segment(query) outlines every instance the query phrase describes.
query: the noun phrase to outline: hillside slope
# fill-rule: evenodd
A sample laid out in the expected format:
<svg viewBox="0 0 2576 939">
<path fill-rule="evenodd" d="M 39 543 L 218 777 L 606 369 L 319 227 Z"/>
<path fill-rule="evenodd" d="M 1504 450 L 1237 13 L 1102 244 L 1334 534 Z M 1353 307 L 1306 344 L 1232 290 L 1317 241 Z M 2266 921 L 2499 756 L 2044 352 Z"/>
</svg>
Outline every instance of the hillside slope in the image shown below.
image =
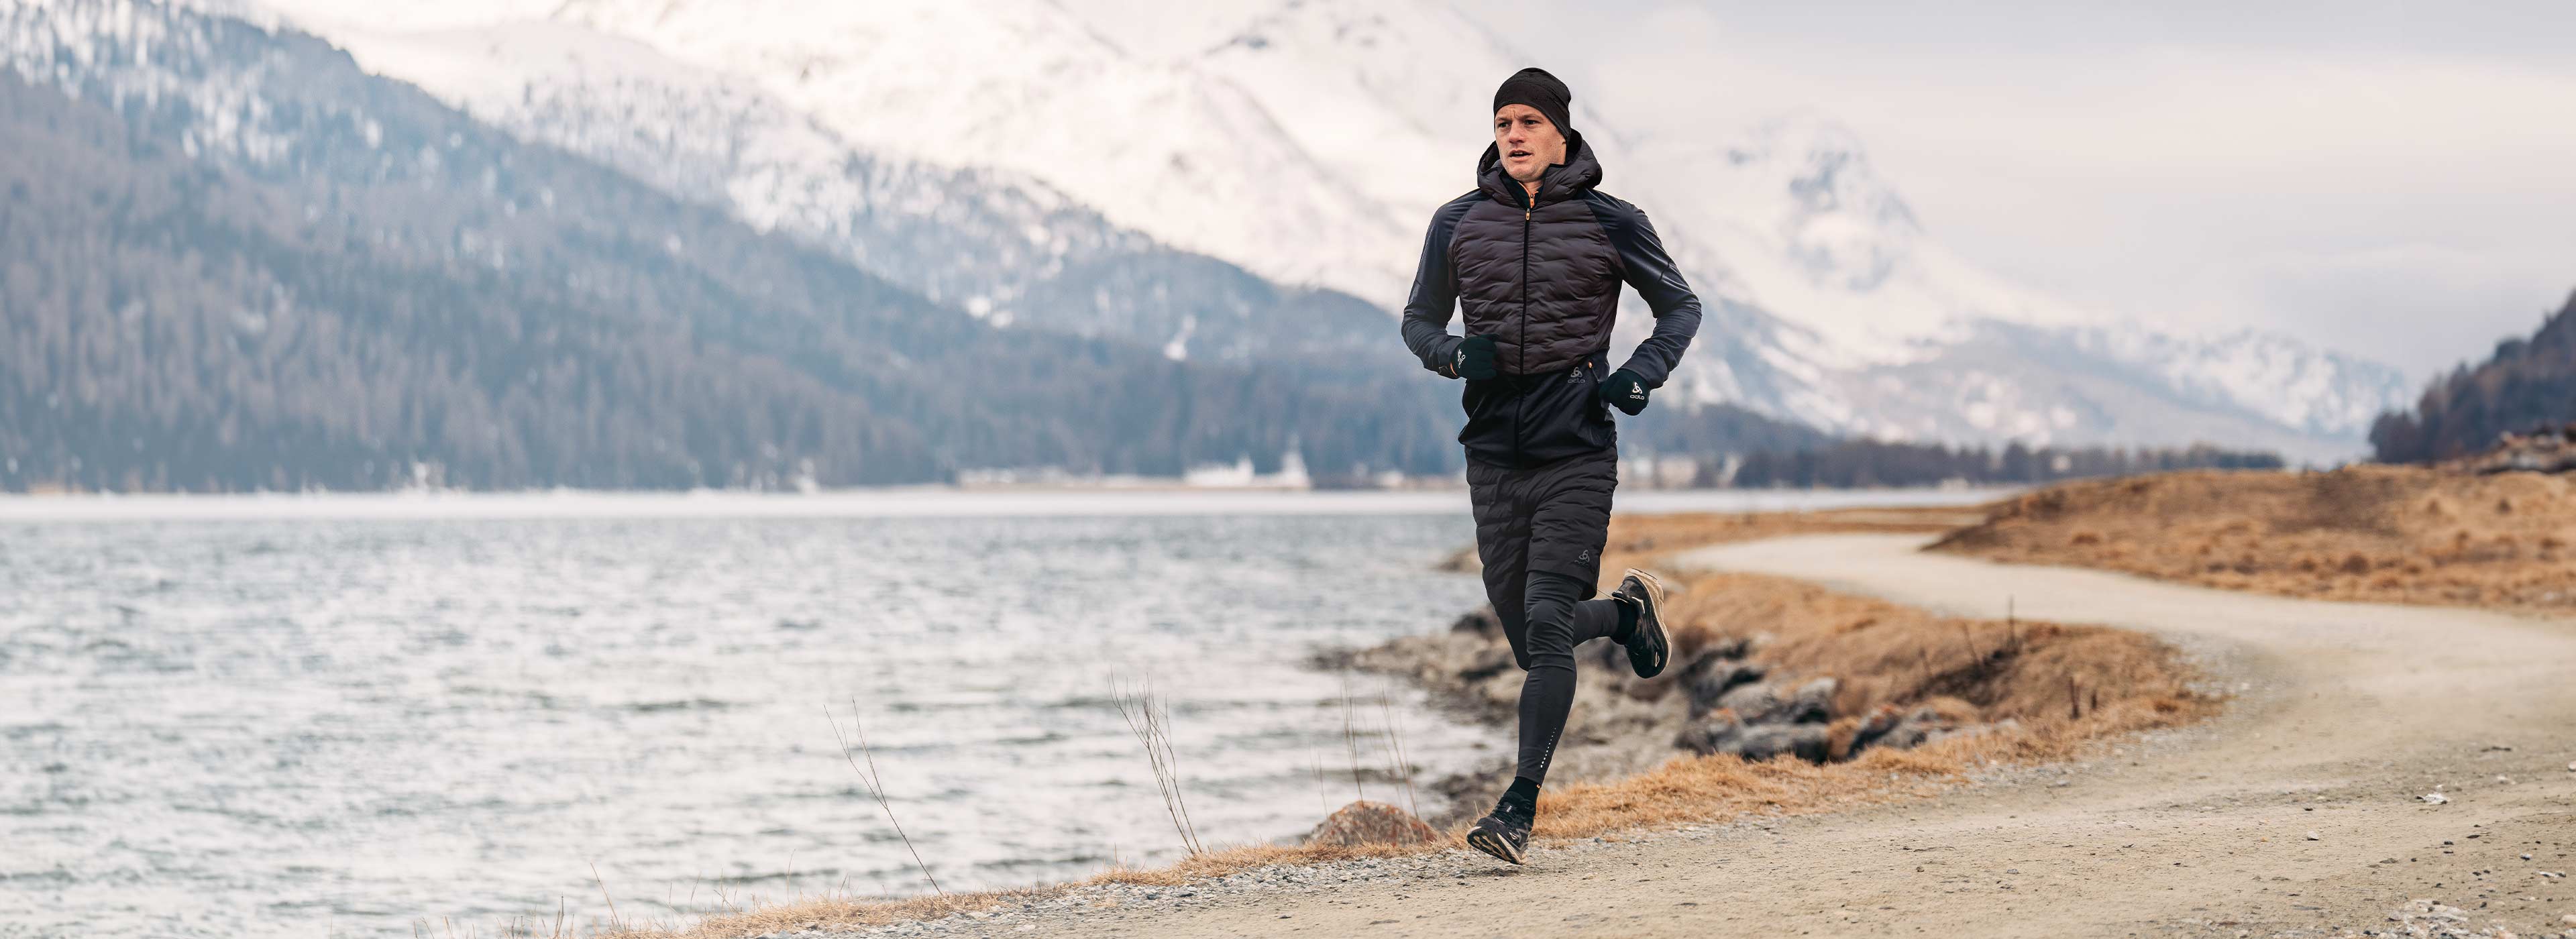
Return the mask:
<svg viewBox="0 0 2576 939">
<path fill-rule="evenodd" d="M 2531 338 L 2501 341 L 2489 359 L 2473 368 L 2464 366 L 2432 382 L 2411 410 L 2392 410 L 2375 421 L 2370 436 L 2378 459 L 2389 462 L 2421 462 L 2451 459 L 2482 451 L 2496 444 L 2503 433 L 2519 433 L 2576 422 L 2576 294 L 2571 295 L 2565 307 L 2549 317 Z"/>
</svg>

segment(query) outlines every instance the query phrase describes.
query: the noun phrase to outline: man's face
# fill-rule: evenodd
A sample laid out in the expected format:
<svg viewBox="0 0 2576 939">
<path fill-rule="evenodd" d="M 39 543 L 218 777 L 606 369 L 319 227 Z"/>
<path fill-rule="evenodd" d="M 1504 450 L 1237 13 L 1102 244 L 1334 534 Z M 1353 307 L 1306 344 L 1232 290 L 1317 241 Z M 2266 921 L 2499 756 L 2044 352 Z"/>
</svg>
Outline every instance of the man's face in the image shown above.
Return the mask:
<svg viewBox="0 0 2576 939">
<path fill-rule="evenodd" d="M 1524 183 L 1538 180 L 1546 168 L 1565 159 L 1566 141 L 1560 129 L 1534 108 L 1521 104 L 1507 104 L 1496 112 L 1493 126 L 1496 146 L 1502 157 L 1501 164 L 1511 178 Z"/>
</svg>

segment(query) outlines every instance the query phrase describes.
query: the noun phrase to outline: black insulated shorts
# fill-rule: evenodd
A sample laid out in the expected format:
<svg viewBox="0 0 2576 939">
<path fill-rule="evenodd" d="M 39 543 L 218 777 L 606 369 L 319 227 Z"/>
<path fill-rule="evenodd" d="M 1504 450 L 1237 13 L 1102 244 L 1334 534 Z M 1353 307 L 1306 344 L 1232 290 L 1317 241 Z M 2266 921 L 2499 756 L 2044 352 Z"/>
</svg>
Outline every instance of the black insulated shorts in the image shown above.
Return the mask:
<svg viewBox="0 0 2576 939">
<path fill-rule="evenodd" d="M 1596 593 L 1617 474 L 1617 453 L 1613 447 L 1524 469 L 1513 469 L 1469 461 L 1467 475 L 1484 579 L 1489 596 L 1519 596 L 1522 580 L 1530 571 L 1549 571 L 1572 577 L 1584 584 L 1583 599 Z"/>
</svg>

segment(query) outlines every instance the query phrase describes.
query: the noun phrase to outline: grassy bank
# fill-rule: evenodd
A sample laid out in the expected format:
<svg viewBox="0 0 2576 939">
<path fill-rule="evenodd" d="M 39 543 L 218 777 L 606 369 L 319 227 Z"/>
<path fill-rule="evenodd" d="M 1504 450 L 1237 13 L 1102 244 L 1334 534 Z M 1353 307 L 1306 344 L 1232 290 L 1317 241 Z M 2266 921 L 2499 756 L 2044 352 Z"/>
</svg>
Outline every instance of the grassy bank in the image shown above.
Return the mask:
<svg viewBox="0 0 2576 939">
<path fill-rule="evenodd" d="M 2576 612 L 2576 477 L 2523 472 L 2478 475 L 2442 469 L 2368 465 L 2323 472 L 2190 472 L 2065 484 L 1998 502 L 1986 520 L 1945 537 L 1935 549 L 2007 562 L 2096 567 L 2178 582 L 2304 598 L 2467 606 L 2551 613 Z"/>
</svg>

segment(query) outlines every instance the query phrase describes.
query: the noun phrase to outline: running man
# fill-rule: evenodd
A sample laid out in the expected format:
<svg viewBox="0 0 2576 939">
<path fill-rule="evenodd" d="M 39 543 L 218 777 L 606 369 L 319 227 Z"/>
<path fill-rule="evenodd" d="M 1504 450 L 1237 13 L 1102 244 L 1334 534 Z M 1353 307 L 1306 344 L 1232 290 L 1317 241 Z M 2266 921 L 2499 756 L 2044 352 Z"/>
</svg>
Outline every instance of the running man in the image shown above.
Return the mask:
<svg viewBox="0 0 2576 939">
<path fill-rule="evenodd" d="M 1401 326 L 1407 346 L 1431 372 L 1465 380 L 1463 443 L 1484 583 L 1525 677 L 1518 706 L 1517 778 L 1467 837 L 1471 845 L 1506 862 L 1523 863 L 1539 790 L 1569 712 L 1576 682 L 1574 647 L 1599 637 L 1623 644 L 1636 675 L 1652 678 L 1666 667 L 1669 647 L 1658 617 L 1663 588 L 1653 576 L 1631 568 L 1609 598 L 1595 600 L 1617 472 L 1616 433 L 1608 408 L 1638 415 L 1682 355 L 1702 319 L 1700 306 L 1640 209 L 1595 189 L 1603 170 L 1569 119 L 1570 89 L 1544 69 L 1528 68 L 1506 79 L 1494 96 L 1493 141 L 1478 163 L 1477 189 L 1442 205 L 1432 219 Z M 1622 281 L 1638 290 L 1656 318 L 1652 333 L 1617 370 L 1603 374 Z M 1464 337 L 1446 331 L 1454 307 L 1464 307 Z"/>
</svg>

